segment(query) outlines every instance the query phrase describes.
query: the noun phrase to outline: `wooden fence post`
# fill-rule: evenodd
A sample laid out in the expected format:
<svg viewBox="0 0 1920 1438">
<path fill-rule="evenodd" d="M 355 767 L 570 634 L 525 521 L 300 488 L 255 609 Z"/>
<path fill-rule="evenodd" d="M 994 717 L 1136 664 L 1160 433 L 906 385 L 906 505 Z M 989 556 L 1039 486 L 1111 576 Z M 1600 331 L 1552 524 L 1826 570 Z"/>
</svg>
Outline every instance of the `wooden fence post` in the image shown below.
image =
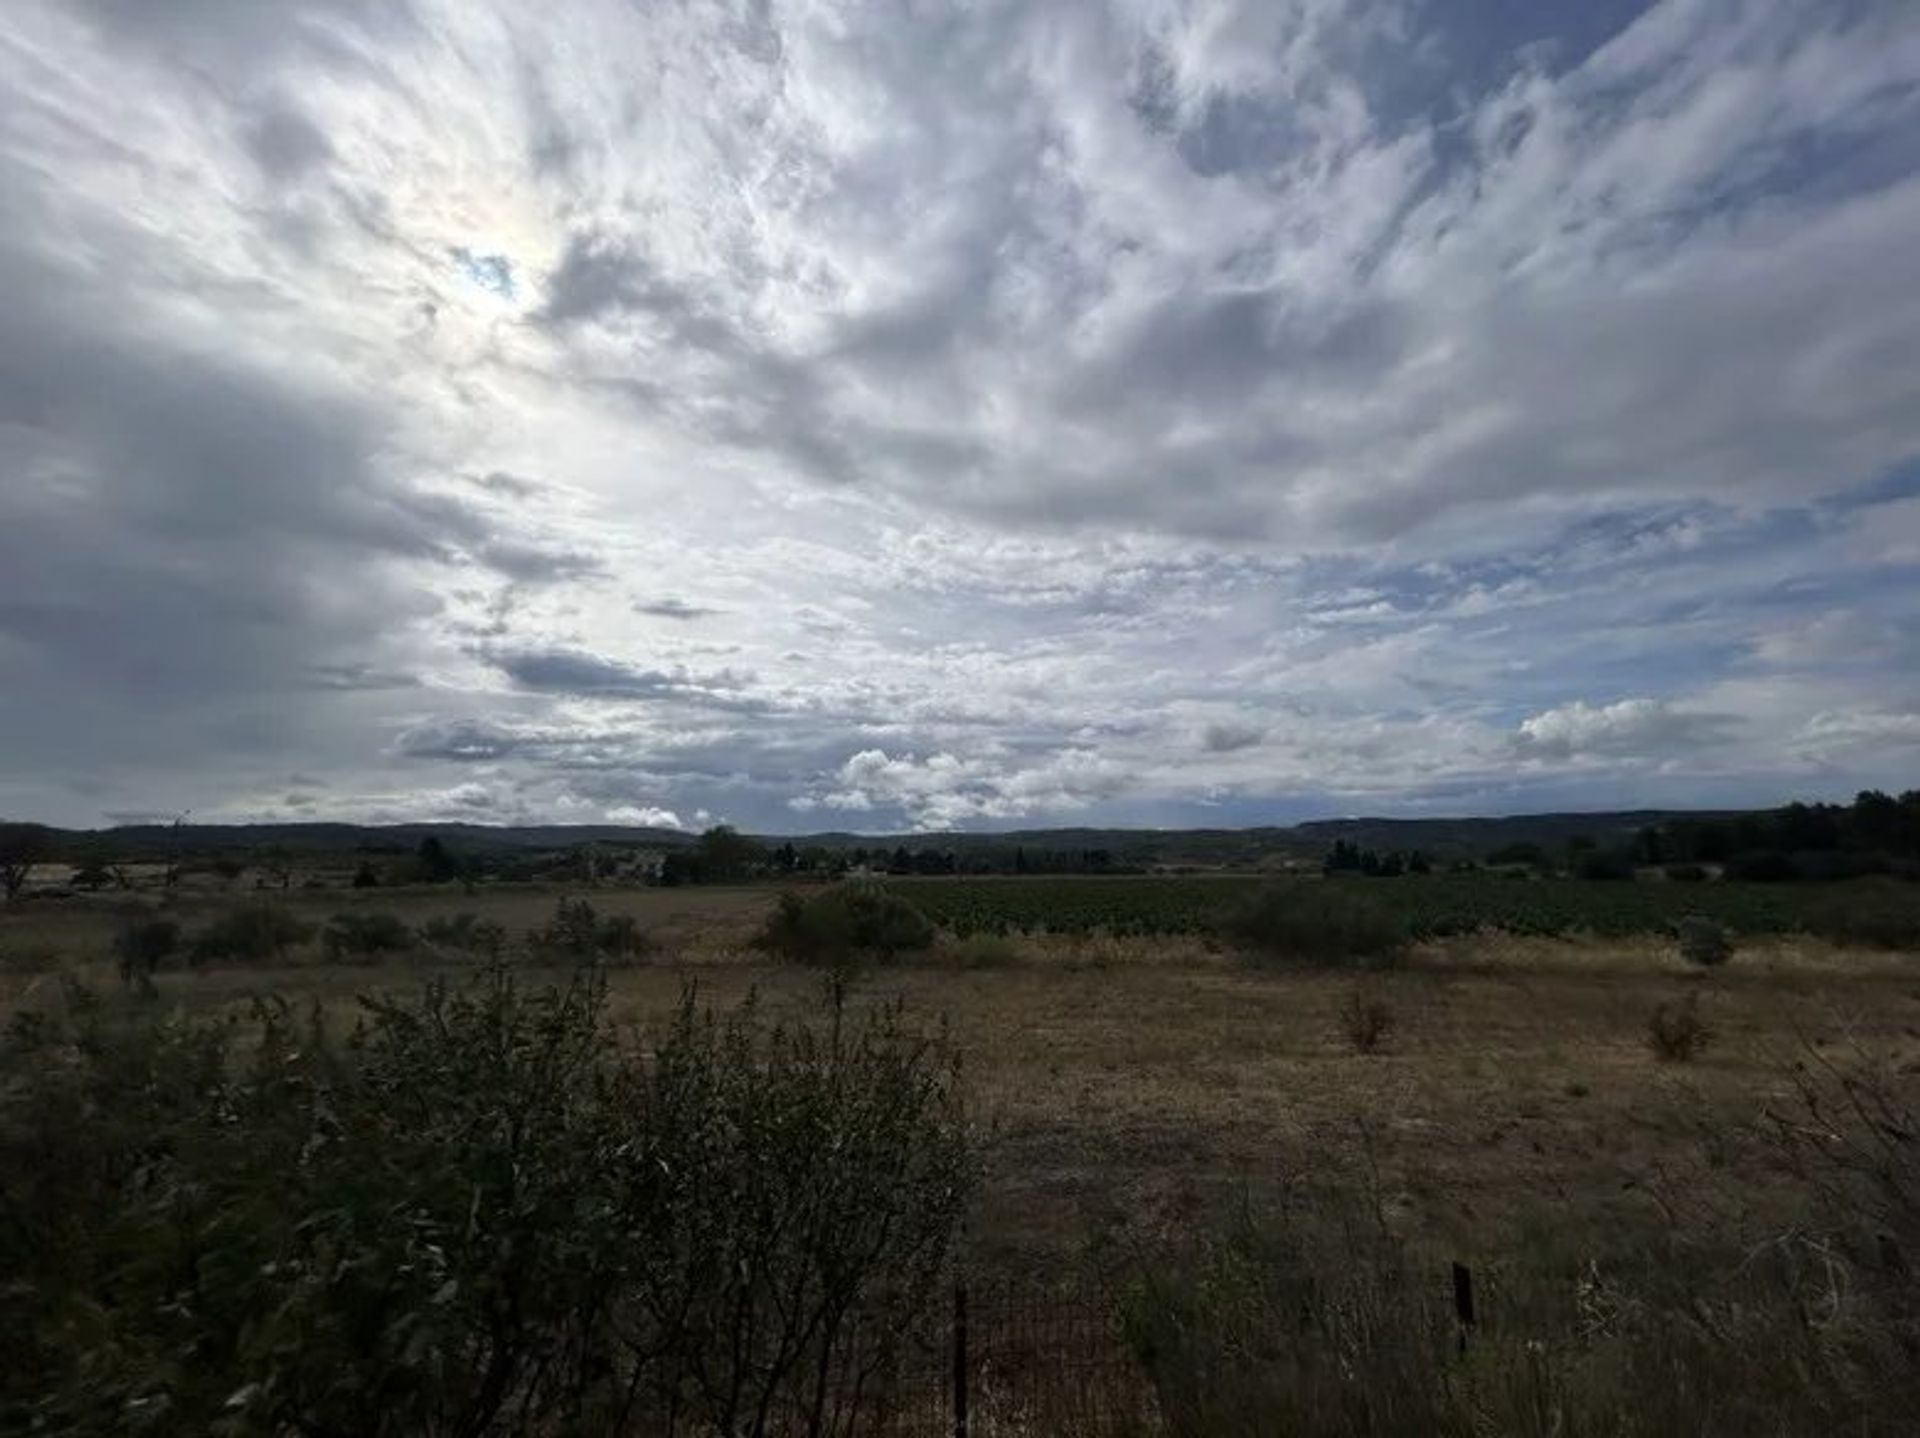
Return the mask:
<svg viewBox="0 0 1920 1438">
<path fill-rule="evenodd" d="M 969 1371 L 967 1321 L 967 1296 L 964 1281 L 955 1281 L 954 1293 L 952 1368 L 952 1438 L 968 1438 L 969 1431 L 968 1392 Z"/>
<path fill-rule="evenodd" d="M 1472 1274 L 1469 1267 L 1455 1260 L 1452 1265 L 1454 1307 L 1458 1326 L 1458 1338 L 1461 1351 L 1465 1350 L 1470 1332 L 1476 1324 Z"/>
</svg>

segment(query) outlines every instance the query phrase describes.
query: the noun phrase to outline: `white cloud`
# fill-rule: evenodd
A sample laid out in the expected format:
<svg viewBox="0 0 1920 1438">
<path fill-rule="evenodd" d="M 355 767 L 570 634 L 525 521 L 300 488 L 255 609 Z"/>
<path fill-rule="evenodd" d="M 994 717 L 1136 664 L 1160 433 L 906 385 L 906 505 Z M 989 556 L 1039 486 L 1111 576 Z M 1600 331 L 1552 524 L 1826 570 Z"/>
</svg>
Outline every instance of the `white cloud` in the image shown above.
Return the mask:
<svg viewBox="0 0 1920 1438">
<path fill-rule="evenodd" d="M 677 814 L 672 810 L 655 806 L 618 805 L 604 810 L 604 816 L 608 822 L 655 828 L 681 829 L 685 827 Z"/>
<path fill-rule="evenodd" d="M 1522 756 L 1553 758 L 1661 759 L 1711 744 L 1726 734 L 1733 725 L 1733 716 L 1684 710 L 1660 700 L 1634 698 L 1596 707 L 1581 700 L 1533 715 L 1519 724 L 1515 747 Z"/>
</svg>

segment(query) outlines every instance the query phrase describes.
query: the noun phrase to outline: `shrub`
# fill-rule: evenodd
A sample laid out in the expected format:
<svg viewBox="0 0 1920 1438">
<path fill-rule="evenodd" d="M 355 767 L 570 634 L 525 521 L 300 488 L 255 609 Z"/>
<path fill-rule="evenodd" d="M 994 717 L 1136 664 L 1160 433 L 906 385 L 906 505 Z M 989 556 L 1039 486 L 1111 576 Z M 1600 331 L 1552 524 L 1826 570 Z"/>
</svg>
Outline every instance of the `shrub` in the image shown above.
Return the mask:
<svg viewBox="0 0 1920 1438">
<path fill-rule="evenodd" d="M 583 962 L 609 958 L 631 958 L 645 954 L 650 948 L 649 942 L 632 916 L 616 915 L 602 919 L 588 900 L 563 898 L 558 901 L 554 915 L 545 928 L 533 936 L 533 948 L 552 958 Z"/>
<path fill-rule="evenodd" d="M 1323 882 L 1266 888 L 1226 919 L 1222 932 L 1256 960 L 1294 960 L 1312 963 L 1391 962 L 1404 950 L 1409 938 L 1406 926 L 1348 888 Z"/>
<path fill-rule="evenodd" d="M 1357 985 L 1350 989 L 1339 1010 L 1339 1023 L 1342 1031 L 1356 1052 L 1367 1055 L 1376 1052 L 1394 1025 L 1395 1019 L 1392 1010 L 1383 1000 L 1367 992 L 1362 986 Z"/>
<path fill-rule="evenodd" d="M 890 962 L 904 954 L 930 949 L 936 935 L 935 927 L 917 907 L 881 885 L 844 882 L 804 899 L 795 893 L 783 893 L 754 945 L 764 951 L 803 963 L 841 963 L 862 958 Z"/>
<path fill-rule="evenodd" d="M 1711 1042 L 1712 1031 L 1699 1013 L 1698 994 L 1689 994 L 1679 1003 L 1661 1003 L 1649 1018 L 1646 1037 L 1648 1046 L 1657 1058 L 1665 1062 L 1689 1062 Z"/>
<path fill-rule="evenodd" d="M 263 1004 L 250 1025 L 123 1012 L 93 1001 L 18 1024 L 0 1048 L 0 1260 L 9 1298 L 0 1308 L 0 1426 L 11 1432 L 126 1432 L 195 1433 L 843 1433 L 872 1426 L 869 1399 L 924 1332 L 974 1171 L 948 1052 L 889 1009 L 823 1026 L 767 1026 L 750 1007 L 723 1016 L 683 1007 L 648 1046 L 616 1043 L 597 977 L 526 994 L 496 965 L 457 992 L 436 984 L 414 999 L 367 1001 L 365 1019 L 346 1045 Z"/>
<path fill-rule="evenodd" d="M 507 933 L 504 926 L 493 920 L 482 918 L 470 911 L 449 916 L 435 916 L 421 925 L 420 934 L 423 940 L 437 947 L 484 955 L 497 959 L 505 948 Z"/>
<path fill-rule="evenodd" d="M 259 963 L 283 959 L 288 949 L 312 937 L 313 927 L 278 905 L 260 903 L 244 905 L 223 915 L 195 937 L 188 951 L 189 962 L 195 965 L 214 962 Z"/>
<path fill-rule="evenodd" d="M 334 914 L 322 931 L 322 942 L 329 960 L 372 960 L 388 954 L 406 951 L 414 946 L 415 936 L 410 927 L 397 916 L 389 913 L 347 913 Z"/>
<path fill-rule="evenodd" d="M 178 950 L 181 934 L 179 923 L 170 918 L 147 916 L 130 918 L 123 922 L 114 938 L 113 947 L 122 979 L 131 982 L 151 976 Z"/>
<path fill-rule="evenodd" d="M 1675 924 L 1675 933 L 1681 957 L 1688 962 L 1703 967 L 1714 967 L 1729 961 L 1734 951 L 1733 935 L 1727 927 L 1714 920 L 1700 916 L 1684 916 Z"/>
<path fill-rule="evenodd" d="M 1737 856 L 1726 865 L 1725 874 L 1730 879 L 1751 882 L 1795 882 L 1805 877 L 1804 871 L 1791 855 L 1775 851 L 1759 851 Z"/>
<path fill-rule="evenodd" d="M 1604 850 L 1588 851 L 1579 856 L 1575 864 L 1575 873 L 1578 878 L 1591 881 L 1627 881 L 1635 878 L 1635 868 L 1630 857 L 1623 852 Z"/>
<path fill-rule="evenodd" d="M 1702 865 L 1693 863 L 1676 863 L 1665 866 L 1664 871 L 1665 876 L 1669 881 L 1691 883 L 1706 882 L 1710 877 L 1709 871 Z"/>
</svg>

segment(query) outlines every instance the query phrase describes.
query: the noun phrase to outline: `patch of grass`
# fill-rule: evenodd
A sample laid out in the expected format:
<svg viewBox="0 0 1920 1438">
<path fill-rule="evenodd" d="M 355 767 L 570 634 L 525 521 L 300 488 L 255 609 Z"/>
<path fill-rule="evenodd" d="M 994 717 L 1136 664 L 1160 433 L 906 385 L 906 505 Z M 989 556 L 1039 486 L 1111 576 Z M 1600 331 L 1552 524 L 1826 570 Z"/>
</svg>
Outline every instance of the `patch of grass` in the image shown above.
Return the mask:
<svg viewBox="0 0 1920 1438">
<path fill-rule="evenodd" d="M 974 970 L 1012 968 L 1023 962 L 1018 942 L 1008 937 L 989 933 L 976 933 L 954 940 L 943 949 L 944 956 L 955 967 Z"/>
<path fill-rule="evenodd" d="M 334 914 L 321 931 L 321 942 L 327 958 L 333 962 L 372 962 L 411 950 L 415 946 L 416 937 L 412 929 L 396 915 L 390 913 L 357 911 Z"/>
</svg>

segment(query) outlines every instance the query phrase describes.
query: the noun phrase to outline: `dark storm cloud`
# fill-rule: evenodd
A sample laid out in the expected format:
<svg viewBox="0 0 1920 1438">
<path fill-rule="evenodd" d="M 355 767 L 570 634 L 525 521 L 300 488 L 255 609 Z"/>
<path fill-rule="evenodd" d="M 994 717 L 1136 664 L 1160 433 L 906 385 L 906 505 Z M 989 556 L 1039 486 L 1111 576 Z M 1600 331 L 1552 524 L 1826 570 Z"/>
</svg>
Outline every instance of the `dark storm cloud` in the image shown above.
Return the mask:
<svg viewBox="0 0 1920 1438">
<path fill-rule="evenodd" d="M 760 708 L 761 702 L 738 693 L 748 679 L 725 670 L 701 675 L 679 668 L 668 670 L 635 666 L 574 648 L 528 648 L 488 651 L 485 660 L 520 687 L 528 690 L 587 698 L 645 700 L 731 708 Z"/>
<path fill-rule="evenodd" d="M 510 540 L 493 540 L 479 550 L 479 556 L 486 565 L 514 581 L 531 584 L 548 584 L 605 576 L 606 570 L 598 556 L 578 551 L 552 548 Z"/>
<path fill-rule="evenodd" d="M 717 609 L 696 605 L 676 597 L 667 597 L 655 600 L 634 602 L 633 608 L 635 612 L 650 616 L 685 621 L 689 621 L 712 616 L 719 613 Z"/>
<path fill-rule="evenodd" d="M 263 171 L 271 178 L 284 181 L 294 179 L 318 167 L 332 156 L 332 148 L 324 133 L 296 108 L 275 104 L 248 125 L 243 133 L 247 148 Z"/>
</svg>

